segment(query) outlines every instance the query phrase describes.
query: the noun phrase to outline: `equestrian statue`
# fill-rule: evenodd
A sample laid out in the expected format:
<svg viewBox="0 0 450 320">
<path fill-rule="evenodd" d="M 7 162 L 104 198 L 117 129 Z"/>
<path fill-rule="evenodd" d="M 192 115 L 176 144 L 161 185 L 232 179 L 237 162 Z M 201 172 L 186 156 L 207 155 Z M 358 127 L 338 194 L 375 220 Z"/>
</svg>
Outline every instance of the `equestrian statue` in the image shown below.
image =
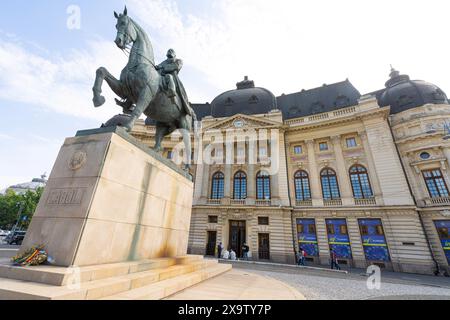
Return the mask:
<svg viewBox="0 0 450 320">
<path fill-rule="evenodd" d="M 166 60 L 157 66 L 154 61 L 154 54 L 152 45 L 145 31 L 132 19 L 128 16 L 126 6 L 122 15 L 115 12 L 117 35 L 115 41 L 118 48 L 124 51 L 131 45 L 128 63 L 121 73 L 120 80 L 115 78 L 106 68 L 101 67 L 97 70 L 95 82 L 93 88 L 93 102 L 95 107 L 101 107 L 105 102 L 105 98 L 101 95 L 103 80 L 105 80 L 112 90 L 120 99 L 116 99 L 116 104 L 123 108 L 123 113 L 114 117 L 101 127 L 120 126 L 124 127 L 127 131 L 131 131 L 137 119 L 143 114 L 156 122 L 156 129 L 154 150 L 158 152 L 162 151 L 161 143 L 164 137 L 179 129 L 182 136 L 185 149 L 184 153 L 186 169 L 190 168 L 191 158 L 191 144 L 190 133 L 195 127 L 196 116 L 194 111 L 191 107 L 184 87 L 178 76 L 183 64 L 182 60 L 177 58 L 174 50 L 169 48 Z"/>
</svg>

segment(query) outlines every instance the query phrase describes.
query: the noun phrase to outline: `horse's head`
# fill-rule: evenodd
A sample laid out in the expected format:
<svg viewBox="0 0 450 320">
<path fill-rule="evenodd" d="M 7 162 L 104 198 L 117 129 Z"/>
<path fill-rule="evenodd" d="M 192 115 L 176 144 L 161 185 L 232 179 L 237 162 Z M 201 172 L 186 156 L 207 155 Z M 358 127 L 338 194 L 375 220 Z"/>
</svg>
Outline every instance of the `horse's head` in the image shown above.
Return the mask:
<svg viewBox="0 0 450 320">
<path fill-rule="evenodd" d="M 114 11 L 114 16 L 116 17 L 117 21 L 116 27 L 117 31 L 117 35 L 115 41 L 116 45 L 121 49 L 125 49 L 127 45 L 135 41 L 137 37 L 137 33 L 133 23 L 131 19 L 127 14 L 127 8 L 125 7 L 123 14 L 118 14 Z"/>
</svg>

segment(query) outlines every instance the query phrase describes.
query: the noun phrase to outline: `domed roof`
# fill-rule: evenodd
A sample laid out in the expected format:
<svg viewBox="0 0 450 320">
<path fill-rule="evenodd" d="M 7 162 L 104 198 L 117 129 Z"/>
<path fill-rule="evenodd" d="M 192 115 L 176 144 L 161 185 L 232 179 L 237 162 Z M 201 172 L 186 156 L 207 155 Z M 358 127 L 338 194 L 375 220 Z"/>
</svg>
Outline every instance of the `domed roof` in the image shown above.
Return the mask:
<svg viewBox="0 0 450 320">
<path fill-rule="evenodd" d="M 260 114 L 267 113 L 272 110 L 277 108 L 277 102 L 273 93 L 266 89 L 258 87 L 255 87 L 254 81 L 248 80 L 247 75 L 244 80 L 236 84 L 237 88 L 238 89 L 225 92 L 216 97 L 211 104 L 211 115 L 216 118 L 232 116 L 239 113 L 248 115 L 253 114 Z"/>
<path fill-rule="evenodd" d="M 390 78 L 385 85 L 386 89 L 380 92 L 378 96 L 378 102 L 381 107 L 391 106 L 391 114 L 399 113 L 406 110 L 424 105 L 429 103 L 434 104 L 448 104 L 448 100 L 446 95 L 440 88 L 433 84 L 420 80 L 410 80 L 409 75 L 402 75 L 396 70 L 391 68 Z"/>
</svg>

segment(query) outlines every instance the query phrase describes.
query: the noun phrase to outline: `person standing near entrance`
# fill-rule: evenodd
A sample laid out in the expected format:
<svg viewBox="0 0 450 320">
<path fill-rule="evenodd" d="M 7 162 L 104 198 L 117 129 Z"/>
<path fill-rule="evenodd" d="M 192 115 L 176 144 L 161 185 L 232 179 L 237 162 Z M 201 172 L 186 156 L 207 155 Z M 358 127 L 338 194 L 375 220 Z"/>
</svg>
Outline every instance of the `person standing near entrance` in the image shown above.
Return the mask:
<svg viewBox="0 0 450 320">
<path fill-rule="evenodd" d="M 222 256 L 222 252 L 224 247 L 221 241 L 218 246 L 218 258 L 220 259 Z"/>
<path fill-rule="evenodd" d="M 337 256 L 334 250 L 332 248 L 330 252 L 331 265 L 331 269 L 335 269 L 333 268 L 336 267 L 336 270 L 341 270 L 340 266 L 339 265 L 337 260 Z"/>
<path fill-rule="evenodd" d="M 231 247 L 230 252 L 230 258 L 233 262 L 234 261 L 236 260 L 236 254 L 235 252 Z"/>
<path fill-rule="evenodd" d="M 245 242 L 242 247 L 243 256 L 243 260 L 247 260 L 248 262 L 249 258 L 248 257 L 249 247 Z"/>
</svg>

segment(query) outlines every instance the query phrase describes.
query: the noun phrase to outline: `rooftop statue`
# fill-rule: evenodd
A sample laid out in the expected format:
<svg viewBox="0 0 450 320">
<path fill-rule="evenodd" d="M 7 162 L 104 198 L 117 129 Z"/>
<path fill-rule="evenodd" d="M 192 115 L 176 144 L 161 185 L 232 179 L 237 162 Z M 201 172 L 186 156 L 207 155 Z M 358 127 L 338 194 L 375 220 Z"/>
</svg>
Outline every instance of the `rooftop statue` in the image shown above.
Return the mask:
<svg viewBox="0 0 450 320">
<path fill-rule="evenodd" d="M 128 64 L 122 71 L 119 80 L 110 74 L 106 68 L 101 67 L 97 70 L 95 82 L 93 88 L 93 102 L 95 107 L 100 107 L 105 103 L 105 99 L 101 94 L 104 79 L 115 94 L 121 98 L 115 103 L 123 108 L 123 114 L 114 117 L 102 126 L 123 126 L 127 131 L 131 131 L 137 119 L 143 114 L 156 121 L 155 151 L 160 152 L 162 139 L 176 130 L 180 129 L 186 150 L 191 150 L 190 133 L 196 120 L 196 115 L 189 103 L 187 95 L 178 75 L 182 67 L 182 60 L 177 59 L 174 49 L 169 49 L 166 60 L 157 66 L 154 61 L 153 47 L 145 31 L 132 19 L 128 16 L 126 6 L 122 14 L 113 13 L 117 20 L 116 28 L 117 32 L 115 42 L 119 49 L 124 51 L 131 45 Z M 187 169 L 190 164 L 190 158 L 191 152 L 184 152 Z"/>
</svg>

